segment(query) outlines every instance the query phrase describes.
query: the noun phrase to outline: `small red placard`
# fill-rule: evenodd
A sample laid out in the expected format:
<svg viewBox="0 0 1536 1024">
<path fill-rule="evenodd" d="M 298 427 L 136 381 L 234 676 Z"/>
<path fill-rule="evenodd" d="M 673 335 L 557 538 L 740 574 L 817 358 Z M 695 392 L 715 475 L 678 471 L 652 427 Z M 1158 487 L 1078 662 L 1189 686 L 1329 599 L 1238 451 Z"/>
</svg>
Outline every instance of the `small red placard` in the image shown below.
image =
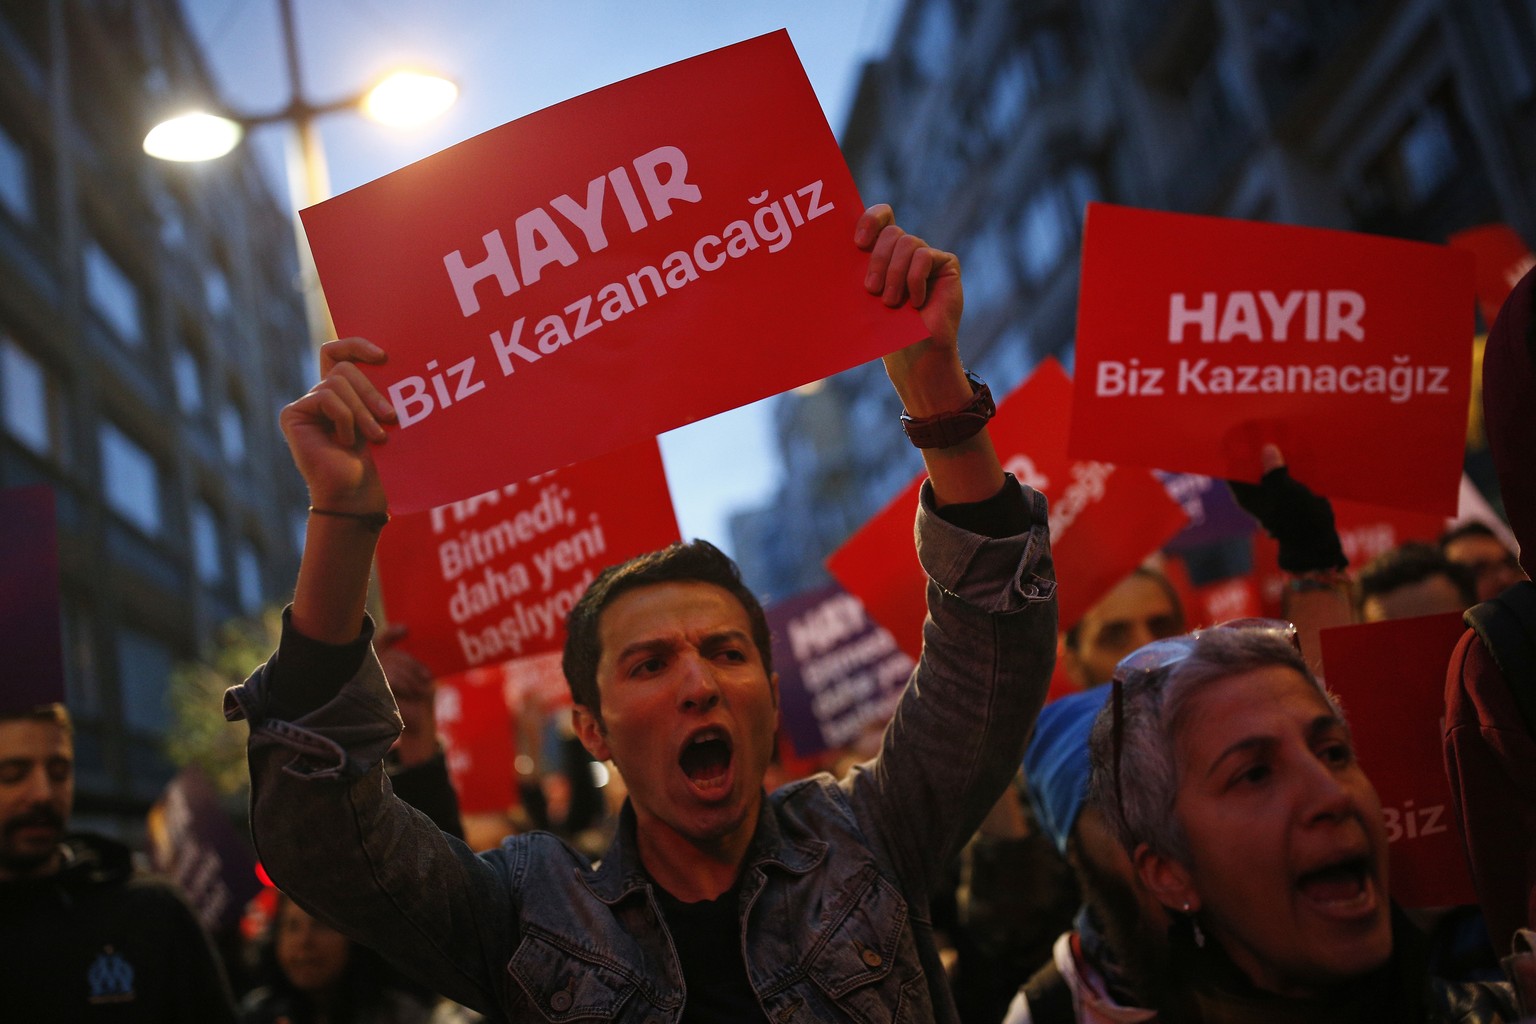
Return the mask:
<svg viewBox="0 0 1536 1024">
<path fill-rule="evenodd" d="M 408 628 L 401 645 L 438 676 L 560 649 L 565 640 L 565 616 L 600 569 L 680 539 L 657 442 L 653 440 L 435 510 L 394 518 L 380 538 L 376 560 L 384 604 L 391 622 Z"/>
<path fill-rule="evenodd" d="M 1253 482 L 1261 475 L 1260 450 L 1268 442 L 1279 445 L 1296 475 L 1322 494 L 1432 513 L 1455 513 L 1468 407 L 1473 327 L 1472 258 L 1453 248 L 1359 234 L 1090 204 L 1086 220 L 1078 314 L 1071 452 L 1075 456 Z"/>
<path fill-rule="evenodd" d="M 1445 680 L 1450 657 L 1466 628 L 1459 613 L 1435 615 L 1326 629 L 1319 633 L 1328 688 L 1337 694 L 1350 722 L 1358 757 L 1380 796 L 1391 851 L 1390 886 L 1392 898 L 1407 907 L 1440 907 L 1477 902 L 1457 827 L 1444 763 L 1441 724 L 1445 711 Z"/>
</svg>

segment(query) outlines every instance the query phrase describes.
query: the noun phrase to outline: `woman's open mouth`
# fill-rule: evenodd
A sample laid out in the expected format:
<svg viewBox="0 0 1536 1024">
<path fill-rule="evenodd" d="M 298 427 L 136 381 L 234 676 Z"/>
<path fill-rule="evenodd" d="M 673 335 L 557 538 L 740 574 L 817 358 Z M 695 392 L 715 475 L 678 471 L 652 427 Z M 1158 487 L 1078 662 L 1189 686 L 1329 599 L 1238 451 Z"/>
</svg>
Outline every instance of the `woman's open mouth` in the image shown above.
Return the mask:
<svg viewBox="0 0 1536 1024">
<path fill-rule="evenodd" d="M 1361 856 L 1342 860 L 1304 873 L 1297 879 L 1297 887 L 1304 899 L 1317 910 L 1327 916 L 1340 919 L 1354 919 L 1374 913 L 1378 906 L 1378 889 L 1376 884 L 1374 866 L 1368 857 Z"/>
</svg>

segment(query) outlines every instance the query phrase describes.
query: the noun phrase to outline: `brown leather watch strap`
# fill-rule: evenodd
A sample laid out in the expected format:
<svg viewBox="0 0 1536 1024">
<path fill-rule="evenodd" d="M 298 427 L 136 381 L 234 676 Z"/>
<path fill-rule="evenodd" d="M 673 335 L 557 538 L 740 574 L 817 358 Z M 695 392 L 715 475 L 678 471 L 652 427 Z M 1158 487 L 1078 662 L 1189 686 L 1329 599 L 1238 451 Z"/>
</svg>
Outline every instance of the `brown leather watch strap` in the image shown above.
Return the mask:
<svg viewBox="0 0 1536 1024">
<path fill-rule="evenodd" d="M 904 409 L 900 417 L 904 429 L 911 443 L 918 448 L 945 448 L 959 443 L 977 434 L 995 414 L 996 408 L 989 388 L 977 375 L 968 371 L 966 376 L 973 390 L 972 400 L 961 409 L 920 418 L 910 416 Z"/>
</svg>

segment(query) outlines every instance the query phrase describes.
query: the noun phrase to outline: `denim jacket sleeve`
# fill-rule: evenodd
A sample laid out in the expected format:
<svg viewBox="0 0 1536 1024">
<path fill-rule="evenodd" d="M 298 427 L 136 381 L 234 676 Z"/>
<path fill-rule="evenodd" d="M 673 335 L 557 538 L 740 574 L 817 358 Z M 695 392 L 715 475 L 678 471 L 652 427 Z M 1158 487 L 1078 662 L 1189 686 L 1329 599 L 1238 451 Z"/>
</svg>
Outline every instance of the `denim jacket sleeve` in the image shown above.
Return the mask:
<svg viewBox="0 0 1536 1024">
<path fill-rule="evenodd" d="M 519 848 L 510 846 L 478 858 L 461 842 L 442 833 L 425 814 L 394 798 L 382 761 L 401 728 L 398 714 L 377 659 L 370 650 L 359 671 L 326 703 L 291 722 L 267 716 L 271 661 L 225 695 L 225 717 L 250 724 L 251 824 L 259 859 L 277 885 L 304 907 L 456 1001 L 478 1009 L 494 1006 L 504 978 L 505 954 L 518 942 L 514 882 L 520 871 Z"/>
<path fill-rule="evenodd" d="M 896 875 L 909 897 L 926 897 L 941 881 L 944 870 L 1018 771 L 1028 735 L 1044 699 L 1055 660 L 1057 621 L 1054 580 L 1044 496 L 1024 487 L 1030 522 L 1025 531 L 1002 539 L 979 536 L 948 523 L 935 512 L 931 487 L 924 483 L 916 525 L 919 558 L 929 578 L 922 655 L 883 738 L 879 757 L 851 773 L 843 784 L 862 830 Z"/>
</svg>

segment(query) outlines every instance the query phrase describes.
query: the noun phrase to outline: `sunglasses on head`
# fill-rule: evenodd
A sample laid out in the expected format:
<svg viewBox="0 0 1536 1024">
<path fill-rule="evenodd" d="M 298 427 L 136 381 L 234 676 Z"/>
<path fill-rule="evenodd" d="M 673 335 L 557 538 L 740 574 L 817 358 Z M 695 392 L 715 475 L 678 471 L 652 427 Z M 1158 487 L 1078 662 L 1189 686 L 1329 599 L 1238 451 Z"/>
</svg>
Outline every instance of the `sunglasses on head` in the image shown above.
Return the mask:
<svg viewBox="0 0 1536 1024">
<path fill-rule="evenodd" d="M 1112 728 L 1112 768 L 1116 802 L 1119 808 L 1121 820 L 1125 820 L 1121 774 L 1124 721 L 1122 697 L 1124 685 L 1160 684 L 1172 667 L 1188 658 L 1194 651 L 1198 641 L 1204 634 L 1219 630 L 1242 630 L 1272 635 L 1285 640 L 1299 652 L 1300 646 L 1296 627 L 1289 621 L 1268 618 L 1246 617 L 1227 621 L 1182 635 L 1153 641 L 1132 652 L 1118 663 L 1111 680 Z"/>
</svg>

